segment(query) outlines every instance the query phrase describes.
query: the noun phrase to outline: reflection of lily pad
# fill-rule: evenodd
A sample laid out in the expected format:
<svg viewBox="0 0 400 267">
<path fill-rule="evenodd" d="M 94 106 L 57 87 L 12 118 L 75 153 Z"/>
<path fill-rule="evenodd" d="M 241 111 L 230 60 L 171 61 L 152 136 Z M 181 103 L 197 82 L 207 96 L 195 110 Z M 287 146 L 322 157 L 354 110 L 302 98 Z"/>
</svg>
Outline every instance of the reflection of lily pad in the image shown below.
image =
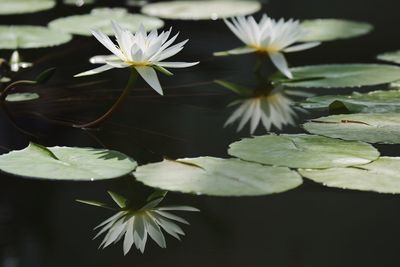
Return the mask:
<svg viewBox="0 0 400 267">
<path fill-rule="evenodd" d="M 325 186 L 332 187 L 365 191 L 373 191 L 381 193 L 393 193 L 400 194 L 400 157 L 382 157 L 377 160 L 368 164 L 345 168 L 334 168 L 322 170 L 314 170 L 308 169 L 299 171 L 303 176 L 316 182 L 324 184 Z"/>
<path fill-rule="evenodd" d="M 55 147 L 47 148 L 31 143 L 28 147 L 22 150 L 9 152 L 0 156 L 0 169 L 4 172 L 19 176 L 31 178 L 61 180 L 74 180 L 89 181 L 116 178 L 128 174 L 137 166 L 136 162 L 121 153 L 114 151 L 102 149 L 61 147 Z"/>
<path fill-rule="evenodd" d="M 247 161 L 256 162 L 263 164 L 281 166 L 285 166 L 293 168 L 321 168 L 342 167 L 368 163 L 373 160 L 379 157 L 379 152 L 369 144 L 358 142 L 351 142 L 319 136 L 300 134 L 284 134 L 280 135 L 267 135 L 244 139 L 230 145 L 229 154 Z"/>
<path fill-rule="evenodd" d="M 180 159 L 176 161 L 166 160 L 162 162 L 150 164 L 138 167 L 134 174 L 138 181 L 140 181 L 149 186 L 159 188 L 170 191 L 177 191 L 187 193 L 203 194 L 219 196 L 240 196 L 263 195 L 282 192 L 292 189 L 298 186 L 302 183 L 301 177 L 295 172 L 283 167 L 278 167 L 264 166 L 259 164 L 242 161 L 238 159 L 225 159 L 209 157 L 201 157 L 197 158 L 192 158 Z"/>
<path fill-rule="evenodd" d="M 36 93 L 30 93 L 26 92 L 28 93 L 15 93 L 7 95 L 6 100 L 6 101 L 11 102 L 16 102 L 29 101 L 34 100 L 39 98 L 39 95 Z"/>
<path fill-rule="evenodd" d="M 288 80 L 281 74 L 277 75 L 273 78 L 275 82 L 281 82 L 283 85 L 291 87 L 303 87 L 316 88 L 321 87 L 326 88 L 357 87 L 375 85 L 389 83 L 400 79 L 400 67 L 382 64 L 334 64 L 332 65 L 315 65 L 291 68 L 294 78 L 293 80 Z"/>
<path fill-rule="evenodd" d="M 152 16 L 154 16 L 166 19 L 189 20 L 214 20 L 233 16 L 253 14 L 261 9 L 261 4 L 256 1 L 207 0 L 191 0 L 189 1 L 169 1 L 147 4 L 142 9 L 142 13 Z"/>
<path fill-rule="evenodd" d="M 339 101 L 343 103 L 350 112 L 357 113 L 372 113 L 395 112 L 400 112 L 400 90 L 398 89 L 396 90 L 383 90 L 375 91 L 367 93 L 358 93 L 356 92 L 351 95 L 331 95 L 310 97 L 304 102 L 300 104 L 303 108 L 312 109 L 328 109 L 329 105 L 335 101 Z"/>
<path fill-rule="evenodd" d="M 381 143 L 396 144 L 400 143 L 400 113 L 360 113 L 358 114 L 334 115 L 326 117 L 322 117 L 311 121 L 304 124 L 304 128 L 310 133 L 347 140 L 357 140 L 372 143 Z"/>
<path fill-rule="evenodd" d="M 377 56 L 378 59 L 383 61 L 392 62 L 398 64 L 400 64 L 400 50 L 396 51 L 390 52 L 388 52 L 381 54 Z"/>
<path fill-rule="evenodd" d="M 301 27 L 306 33 L 301 40 L 305 42 L 312 41 L 330 41 L 338 39 L 346 39 L 361 36 L 366 34 L 370 32 L 373 28 L 371 24 L 363 22 L 359 22 L 347 20 L 337 19 L 317 19 L 313 20 L 306 20 L 301 23 Z"/>
<path fill-rule="evenodd" d="M 164 23 L 161 19 L 155 18 L 139 14 L 129 14 L 125 8 L 97 8 L 92 10 L 90 14 L 77 15 L 61 18 L 54 20 L 49 23 L 49 27 L 55 29 L 68 33 L 87 36 L 91 36 L 91 30 L 99 30 L 108 35 L 115 35 L 111 25 L 111 21 L 115 21 L 121 25 L 122 27 L 131 31 L 136 32 L 139 28 L 140 24 L 144 25 L 145 29 L 149 31 L 163 27 Z"/>
<path fill-rule="evenodd" d="M 24 49 L 35 48 L 48 47 L 60 45 L 65 43 L 71 40 L 71 35 L 52 30 L 46 27 L 38 26 L 27 26 L 14 25 L 10 26 L 0 26 L 0 49 Z"/>
<path fill-rule="evenodd" d="M 49 9 L 53 8 L 56 4 L 54 0 L 1 0 L 0 3 L 0 15 L 19 14 L 28 13 L 32 13 Z"/>
</svg>

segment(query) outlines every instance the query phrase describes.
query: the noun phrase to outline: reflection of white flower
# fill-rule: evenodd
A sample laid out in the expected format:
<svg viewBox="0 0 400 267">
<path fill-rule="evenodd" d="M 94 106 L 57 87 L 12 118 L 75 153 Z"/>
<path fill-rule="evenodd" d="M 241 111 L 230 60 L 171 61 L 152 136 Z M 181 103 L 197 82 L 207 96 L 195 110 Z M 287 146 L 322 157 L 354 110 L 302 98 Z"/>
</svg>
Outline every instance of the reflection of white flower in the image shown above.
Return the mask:
<svg viewBox="0 0 400 267">
<path fill-rule="evenodd" d="M 10 70 L 13 72 L 17 72 L 21 69 L 20 68 L 24 69 L 25 68 L 31 67 L 34 64 L 27 62 L 23 62 L 18 51 L 14 51 L 11 56 L 9 63 L 10 67 Z"/>
<path fill-rule="evenodd" d="M 180 68 L 189 67 L 198 64 L 198 62 L 191 63 L 183 62 L 162 62 L 166 59 L 175 55 L 183 49 L 183 46 L 188 40 L 176 44 L 171 46 L 179 34 L 177 34 L 168 40 L 172 30 L 171 29 L 158 35 L 157 30 L 147 34 L 142 24 L 137 32 L 134 34 L 127 30 L 120 27 L 116 22 L 112 23 L 118 45 L 114 44 L 108 36 L 99 31 L 91 31 L 95 38 L 114 54 L 117 57 L 106 61 L 106 64 L 98 68 L 75 75 L 75 77 L 82 76 L 91 75 L 106 71 L 113 68 L 122 68 L 131 67 L 135 68 L 142 78 L 156 91 L 161 95 L 163 92 L 156 73 L 154 69 L 171 74 L 171 73 L 163 68 Z"/>
<path fill-rule="evenodd" d="M 224 20 L 226 24 L 230 29 L 242 42 L 246 44 L 246 47 L 234 49 L 226 52 L 215 53 L 216 55 L 231 54 L 242 54 L 256 52 L 268 54 L 274 64 L 283 74 L 289 78 L 293 77 L 289 69 L 285 58 L 282 52 L 294 52 L 308 49 L 321 44 L 317 42 L 311 42 L 294 45 L 293 44 L 300 41 L 304 33 L 298 21 L 291 20 L 285 21 L 282 19 L 276 21 L 264 14 L 258 24 L 252 16 L 246 17 L 241 16 L 234 18 L 230 21 L 226 19 Z"/>
<path fill-rule="evenodd" d="M 264 128 L 268 131 L 274 126 L 280 130 L 286 125 L 295 125 L 295 121 L 298 111 L 305 111 L 299 107 L 294 106 L 294 103 L 285 93 L 290 95 L 291 91 L 282 92 L 282 91 L 276 89 L 269 94 L 256 96 L 235 101 L 230 105 L 233 106 L 239 105 L 227 120 L 224 126 L 230 125 L 236 121 L 239 121 L 239 123 L 237 131 L 242 130 L 245 125 L 250 121 L 250 133 L 253 134 L 260 123 L 264 126 Z"/>
<path fill-rule="evenodd" d="M 183 231 L 174 221 L 186 224 L 190 224 L 186 220 L 171 213 L 168 211 L 199 211 L 198 209 L 186 206 L 160 207 L 156 207 L 161 200 L 157 199 L 150 202 L 139 210 L 122 210 L 99 225 L 94 229 L 100 229 L 95 238 L 104 233 L 106 233 L 100 247 L 104 248 L 123 239 L 123 246 L 124 254 L 126 255 L 133 245 L 143 253 L 145 248 L 146 243 L 149 235 L 161 248 L 166 248 L 166 241 L 162 229 L 167 233 L 180 240 L 180 235 L 184 235 Z"/>
</svg>

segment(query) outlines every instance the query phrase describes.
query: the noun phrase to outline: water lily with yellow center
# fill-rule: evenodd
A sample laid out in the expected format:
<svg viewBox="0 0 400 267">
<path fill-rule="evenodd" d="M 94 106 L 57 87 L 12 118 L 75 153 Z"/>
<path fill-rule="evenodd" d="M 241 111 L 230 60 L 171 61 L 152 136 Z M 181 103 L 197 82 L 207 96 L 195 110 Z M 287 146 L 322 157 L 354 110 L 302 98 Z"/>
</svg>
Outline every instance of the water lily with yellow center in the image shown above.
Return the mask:
<svg viewBox="0 0 400 267">
<path fill-rule="evenodd" d="M 236 55 L 250 53 L 254 53 L 267 54 L 277 69 L 290 79 L 293 77 L 283 53 L 287 53 L 300 51 L 312 48 L 319 45 L 319 42 L 309 42 L 297 44 L 305 34 L 298 21 L 291 19 L 287 21 L 281 19 L 278 21 L 270 18 L 264 14 L 261 20 L 257 23 L 253 16 L 244 17 L 244 16 L 235 17 L 230 20 L 225 19 L 224 21 L 229 28 L 246 46 L 223 52 L 214 53 L 215 56 Z"/>
<path fill-rule="evenodd" d="M 173 74 L 164 68 L 182 68 L 194 66 L 200 62 L 165 62 L 164 60 L 173 56 L 180 52 L 188 40 L 183 41 L 176 44 L 172 45 L 177 38 L 178 34 L 169 39 L 172 29 L 158 34 L 156 29 L 148 34 L 142 24 L 137 33 L 132 33 L 128 30 L 122 28 L 119 24 L 112 22 L 113 29 L 116 37 L 117 45 L 105 34 L 100 31 L 91 31 L 96 39 L 112 52 L 115 57 L 108 58 L 103 66 L 75 75 L 77 77 L 96 74 L 102 72 L 115 68 L 134 68 L 145 81 L 157 92 L 162 95 L 163 91 L 160 84 L 155 70 L 171 75 Z"/>
</svg>

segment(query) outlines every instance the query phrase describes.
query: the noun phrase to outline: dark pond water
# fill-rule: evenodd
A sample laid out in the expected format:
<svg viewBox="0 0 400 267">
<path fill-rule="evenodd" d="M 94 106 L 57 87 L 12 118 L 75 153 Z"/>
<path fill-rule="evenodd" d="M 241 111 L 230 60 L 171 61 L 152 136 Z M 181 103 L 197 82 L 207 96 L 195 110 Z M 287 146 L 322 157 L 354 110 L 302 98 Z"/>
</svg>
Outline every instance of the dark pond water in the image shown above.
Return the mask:
<svg viewBox="0 0 400 267">
<path fill-rule="evenodd" d="M 94 226 L 111 215 L 109 211 L 78 204 L 74 200 L 78 198 L 107 200 L 106 191 L 110 189 L 131 194 L 141 202 L 151 190 L 137 183 L 131 191 L 127 190 L 127 177 L 112 181 L 79 183 L 54 182 L 20 179 L 1 174 L 0 181 L 0 267 L 95 266 L 239 266 L 314 267 L 361 266 L 366 267 L 397 266 L 400 234 L 400 200 L 398 196 L 331 189 L 307 181 L 300 187 L 286 193 L 261 197 L 235 198 L 222 198 L 169 193 L 165 204 L 190 205 L 202 209 L 200 214 L 183 214 L 191 223 L 182 242 L 167 237 L 168 249 L 160 249 L 152 242 L 148 242 L 145 254 L 133 250 L 124 258 L 120 244 L 98 251 L 99 240 L 92 241 Z M 216 59 L 211 56 L 212 52 L 236 47 L 240 44 L 221 21 L 205 22 L 182 22 L 166 21 L 166 25 L 181 31 L 181 38 L 190 38 L 190 42 L 176 60 L 201 60 L 201 65 L 176 71 L 174 77 L 160 77 L 167 96 L 159 97 L 143 83 L 139 84 L 123 107 L 98 130 L 85 131 L 61 125 L 58 121 L 87 122 L 100 114 L 116 99 L 129 74 L 124 71 L 111 71 L 106 74 L 75 80 L 71 76 L 90 67 L 86 58 L 106 51 L 94 38 L 75 37 L 72 42 L 56 48 L 21 51 L 26 60 L 36 62 L 35 68 L 28 69 L 18 74 L 19 79 L 32 78 L 45 68 L 57 66 L 58 71 L 49 83 L 36 89 L 44 96 L 37 101 L 9 105 L 17 124 L 34 136 L 26 135 L 11 125 L 4 113 L 0 112 L 0 148 L 4 152 L 25 147 L 30 140 L 49 146 L 57 145 L 103 147 L 121 151 L 143 163 L 160 160 L 164 155 L 172 158 L 205 155 L 225 157 L 228 144 L 248 135 L 248 130 L 236 134 L 236 126 L 226 128 L 222 127 L 231 111 L 225 107 L 234 98 L 231 94 L 211 81 L 215 79 L 227 79 L 251 84 L 254 59 L 251 55 Z M 346 18 L 370 22 L 375 25 L 374 33 L 360 38 L 329 43 L 309 51 L 293 54 L 288 58 L 292 65 L 351 62 L 373 62 L 378 53 L 400 48 L 399 14 L 400 2 L 396 0 L 341 0 L 331 1 L 309 0 L 271 0 L 263 8 L 271 17 L 320 18 Z M 43 24 L 57 17 L 77 13 L 87 13 L 91 8 L 77 8 L 58 5 L 55 10 L 29 15 L 0 17 L 0 24 Z M 398 146 L 380 146 L 383 155 L 398 155 Z M 301 128 L 287 127 L 282 132 L 291 133 L 302 132 Z M 0 50 L 0 56 L 8 58 L 11 51 Z M 303 120 L 322 114 L 310 114 L 299 119 L 299 125 Z M 103 5 L 117 5 L 114 0 Z M 260 128 L 257 134 L 264 133 Z"/>
</svg>

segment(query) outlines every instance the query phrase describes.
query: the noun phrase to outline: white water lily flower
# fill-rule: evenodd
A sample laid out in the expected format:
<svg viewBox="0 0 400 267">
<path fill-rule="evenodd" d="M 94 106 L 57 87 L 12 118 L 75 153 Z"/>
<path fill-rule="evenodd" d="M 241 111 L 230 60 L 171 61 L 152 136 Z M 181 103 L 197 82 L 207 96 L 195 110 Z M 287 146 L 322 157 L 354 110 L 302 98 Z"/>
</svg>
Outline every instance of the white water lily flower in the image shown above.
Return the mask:
<svg viewBox="0 0 400 267">
<path fill-rule="evenodd" d="M 261 122 L 264 127 L 268 132 L 274 126 L 280 130 L 287 125 L 295 125 L 295 121 L 298 112 L 307 112 L 303 109 L 294 105 L 294 102 L 287 95 L 292 94 L 292 91 L 287 91 L 285 92 L 280 89 L 275 89 L 269 94 L 256 96 L 248 98 L 244 98 L 233 102 L 230 106 L 238 106 L 225 123 L 225 127 L 232 124 L 236 121 L 239 121 L 237 131 L 241 131 L 250 120 L 250 133 L 253 134 Z M 293 92 L 294 95 L 301 96 L 301 92 Z"/>
<path fill-rule="evenodd" d="M 133 244 L 143 253 L 149 236 L 162 248 L 166 248 L 166 241 L 162 230 L 179 240 L 180 240 L 180 235 L 184 235 L 183 230 L 174 222 L 179 222 L 185 224 L 189 224 L 186 220 L 169 212 L 172 211 L 199 211 L 198 209 L 186 206 L 156 207 L 161 200 L 157 199 L 150 202 L 139 210 L 135 211 L 127 210 L 122 210 L 99 225 L 95 229 L 100 229 L 95 238 L 104 233 L 106 233 L 100 247 L 104 248 L 123 239 L 123 250 L 125 255 L 129 252 Z"/>
<path fill-rule="evenodd" d="M 102 72 L 115 68 L 120 68 L 133 67 L 146 82 L 156 91 L 162 96 L 163 92 L 156 73 L 155 69 L 163 72 L 167 74 L 173 74 L 164 68 L 183 68 L 193 66 L 200 62 L 164 62 L 164 60 L 173 56 L 182 50 L 184 45 L 188 40 L 183 41 L 174 45 L 171 44 L 176 40 L 179 33 L 169 39 L 172 29 L 165 32 L 164 31 L 159 34 L 155 30 L 147 34 L 142 24 L 138 31 L 133 34 L 128 30 L 121 28 L 121 26 L 114 22 L 112 22 L 113 29 L 115 34 L 117 45 L 105 34 L 99 31 L 92 31 L 93 36 L 117 57 L 106 60 L 106 64 L 98 68 L 75 75 L 77 77 L 96 74 Z"/>
<path fill-rule="evenodd" d="M 271 60 L 278 70 L 291 79 L 293 76 L 289 69 L 288 65 L 283 53 L 296 52 L 312 48 L 320 44 L 319 42 L 310 42 L 292 45 L 300 41 L 304 33 L 298 21 L 291 19 L 287 21 L 283 19 L 276 21 L 264 14 L 261 20 L 257 23 L 253 16 L 244 17 L 244 16 L 235 17 L 230 21 L 226 19 L 224 20 L 229 29 L 247 46 L 223 52 L 218 52 L 214 55 L 233 55 L 257 52 L 268 54 Z"/>
</svg>

